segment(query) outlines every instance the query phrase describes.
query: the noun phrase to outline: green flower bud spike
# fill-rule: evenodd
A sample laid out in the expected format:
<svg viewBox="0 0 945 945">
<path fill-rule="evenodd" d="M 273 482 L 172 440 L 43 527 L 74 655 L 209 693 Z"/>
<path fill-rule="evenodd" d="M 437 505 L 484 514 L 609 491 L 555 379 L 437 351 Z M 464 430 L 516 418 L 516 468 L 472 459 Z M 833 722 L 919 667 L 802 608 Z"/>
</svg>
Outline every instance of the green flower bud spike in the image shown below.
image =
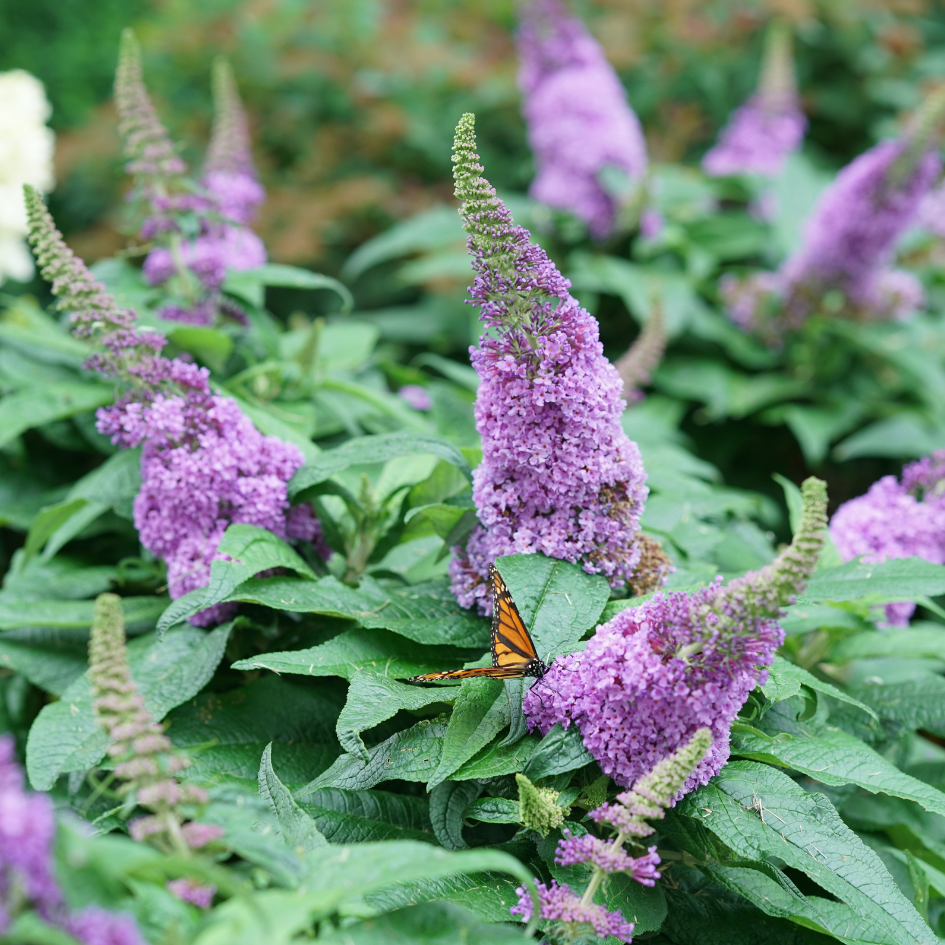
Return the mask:
<svg viewBox="0 0 945 945">
<path fill-rule="evenodd" d="M 555 803 L 559 793 L 553 789 L 537 787 L 523 774 L 517 773 L 515 777 L 519 788 L 520 820 L 527 829 L 533 830 L 543 837 L 553 830 L 563 825 L 570 808 L 562 808 Z"/>
</svg>

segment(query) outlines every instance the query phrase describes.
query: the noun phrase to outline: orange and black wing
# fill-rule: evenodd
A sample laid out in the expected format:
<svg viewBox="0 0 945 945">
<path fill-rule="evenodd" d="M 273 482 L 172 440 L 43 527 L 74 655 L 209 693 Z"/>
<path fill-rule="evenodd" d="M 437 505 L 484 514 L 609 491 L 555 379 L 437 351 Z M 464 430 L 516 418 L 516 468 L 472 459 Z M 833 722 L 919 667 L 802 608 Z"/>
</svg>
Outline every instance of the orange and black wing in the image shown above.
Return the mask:
<svg viewBox="0 0 945 945">
<path fill-rule="evenodd" d="M 529 675 L 525 668 L 537 661 L 537 652 L 516 605 L 502 577 L 494 565 L 489 565 L 493 591 L 492 644 L 493 667 L 498 668 L 517 668 L 521 670 L 520 675 Z"/>
<path fill-rule="evenodd" d="M 407 681 L 437 681 L 478 677 L 505 678 L 542 677 L 547 669 L 538 657 L 533 643 L 509 591 L 497 569 L 490 564 L 490 575 L 493 591 L 493 609 L 491 643 L 493 667 L 429 673 L 413 677 Z"/>
</svg>

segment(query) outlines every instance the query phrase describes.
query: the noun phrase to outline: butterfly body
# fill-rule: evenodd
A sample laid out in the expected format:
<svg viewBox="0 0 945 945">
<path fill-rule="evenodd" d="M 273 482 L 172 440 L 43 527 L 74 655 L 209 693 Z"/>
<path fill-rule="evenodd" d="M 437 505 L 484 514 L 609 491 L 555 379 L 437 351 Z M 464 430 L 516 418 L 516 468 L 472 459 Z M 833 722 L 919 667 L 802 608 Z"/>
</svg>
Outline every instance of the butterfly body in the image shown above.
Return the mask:
<svg viewBox="0 0 945 945">
<path fill-rule="evenodd" d="M 491 639 L 492 667 L 430 673 L 412 677 L 408 681 L 436 681 L 479 677 L 502 678 L 516 678 L 529 677 L 540 679 L 547 671 L 546 665 L 538 656 L 533 642 L 503 579 L 494 565 L 490 565 L 490 577 L 493 593 L 493 610 Z"/>
</svg>

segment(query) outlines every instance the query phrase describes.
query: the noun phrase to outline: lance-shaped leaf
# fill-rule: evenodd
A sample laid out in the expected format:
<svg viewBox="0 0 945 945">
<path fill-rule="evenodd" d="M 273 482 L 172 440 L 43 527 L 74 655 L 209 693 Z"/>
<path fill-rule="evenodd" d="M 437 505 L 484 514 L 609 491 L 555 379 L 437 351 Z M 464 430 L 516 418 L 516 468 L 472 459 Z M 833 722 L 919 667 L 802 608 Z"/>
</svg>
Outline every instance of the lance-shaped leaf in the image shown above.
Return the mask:
<svg viewBox="0 0 945 945">
<path fill-rule="evenodd" d="M 272 747 L 270 742 L 263 751 L 258 774 L 258 785 L 260 797 L 266 801 L 278 820 L 285 842 L 293 848 L 299 848 L 305 853 L 310 853 L 317 848 L 326 846 L 328 841 L 319 831 L 311 817 L 298 806 L 291 794 L 278 777 L 273 769 L 271 755 Z"/>
<path fill-rule="evenodd" d="M 733 761 L 707 785 L 684 797 L 675 810 L 707 828 L 738 856 L 757 861 L 777 857 L 789 867 L 800 870 L 853 911 L 859 920 L 856 939 L 867 942 L 890 942 L 899 945 L 934 945 L 937 939 L 911 903 L 901 893 L 879 857 L 846 826 L 825 796 L 806 792 L 781 771 L 751 761 Z"/>
</svg>

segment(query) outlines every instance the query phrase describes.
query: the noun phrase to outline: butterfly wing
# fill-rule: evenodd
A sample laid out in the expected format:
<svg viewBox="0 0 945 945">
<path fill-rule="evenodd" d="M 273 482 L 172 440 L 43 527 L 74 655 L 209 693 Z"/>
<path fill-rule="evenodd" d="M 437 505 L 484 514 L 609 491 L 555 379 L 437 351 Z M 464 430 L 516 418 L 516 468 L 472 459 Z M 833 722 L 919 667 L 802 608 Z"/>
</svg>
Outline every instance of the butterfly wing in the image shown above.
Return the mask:
<svg viewBox="0 0 945 945">
<path fill-rule="evenodd" d="M 490 575 L 493 591 L 493 609 L 491 643 L 493 667 L 429 673 L 413 677 L 407 680 L 426 682 L 481 677 L 500 678 L 542 677 L 545 671 L 544 663 L 539 659 L 533 642 L 526 628 L 507 586 L 496 568 L 490 564 Z"/>
<path fill-rule="evenodd" d="M 485 668 L 475 668 L 460 670 L 428 673 L 409 678 L 407 681 L 437 681 L 480 677 L 501 678 L 519 678 L 524 675 L 519 667 L 487 667 Z"/>
<path fill-rule="evenodd" d="M 521 668 L 521 675 L 526 675 L 525 669 L 528 664 L 537 660 L 537 652 L 515 603 L 502 577 L 494 565 L 490 565 L 490 573 L 493 589 L 492 648 L 493 664 L 494 668 Z"/>
</svg>

